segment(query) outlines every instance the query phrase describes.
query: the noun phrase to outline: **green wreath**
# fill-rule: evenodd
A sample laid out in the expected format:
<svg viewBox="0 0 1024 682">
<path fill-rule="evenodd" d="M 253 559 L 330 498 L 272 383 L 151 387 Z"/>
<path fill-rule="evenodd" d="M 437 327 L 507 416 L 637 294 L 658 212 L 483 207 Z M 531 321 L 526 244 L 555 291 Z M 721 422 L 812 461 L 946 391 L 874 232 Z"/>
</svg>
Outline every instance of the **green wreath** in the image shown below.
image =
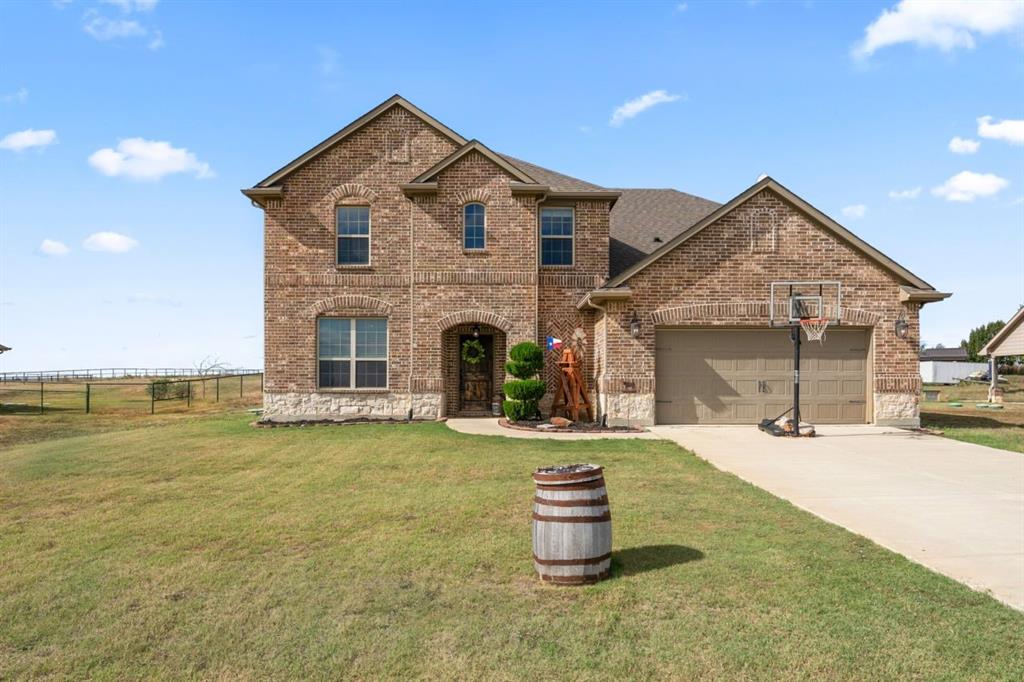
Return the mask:
<svg viewBox="0 0 1024 682">
<path fill-rule="evenodd" d="M 462 360 L 468 364 L 474 366 L 478 364 L 484 359 L 485 353 L 485 348 L 479 339 L 468 339 L 462 343 L 461 356 Z"/>
</svg>

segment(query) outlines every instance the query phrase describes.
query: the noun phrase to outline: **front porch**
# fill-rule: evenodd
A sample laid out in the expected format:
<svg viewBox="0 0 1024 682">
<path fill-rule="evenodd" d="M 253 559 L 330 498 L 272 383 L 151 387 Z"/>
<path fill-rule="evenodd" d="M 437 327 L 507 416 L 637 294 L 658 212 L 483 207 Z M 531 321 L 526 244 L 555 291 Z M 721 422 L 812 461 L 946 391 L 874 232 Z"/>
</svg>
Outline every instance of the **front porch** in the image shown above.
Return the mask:
<svg viewBox="0 0 1024 682">
<path fill-rule="evenodd" d="M 445 414 L 450 417 L 491 417 L 500 412 L 505 372 L 504 366 L 507 350 L 507 337 L 504 331 L 492 325 L 481 323 L 463 323 L 451 327 L 442 332 L 443 378 L 445 401 Z"/>
</svg>

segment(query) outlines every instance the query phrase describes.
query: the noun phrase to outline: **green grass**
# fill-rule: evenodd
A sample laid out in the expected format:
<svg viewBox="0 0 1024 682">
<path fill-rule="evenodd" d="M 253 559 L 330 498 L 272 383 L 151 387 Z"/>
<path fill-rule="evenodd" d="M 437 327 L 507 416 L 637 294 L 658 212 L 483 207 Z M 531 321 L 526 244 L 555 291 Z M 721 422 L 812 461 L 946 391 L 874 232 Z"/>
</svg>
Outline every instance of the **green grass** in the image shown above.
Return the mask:
<svg viewBox="0 0 1024 682">
<path fill-rule="evenodd" d="M 556 442 L 463 436 L 439 424 L 253 429 L 244 413 L 19 445 L 0 452 L 0 679 L 43 676 L 75 678 L 200 677 L 207 678 L 674 679 L 1020 679 L 1024 674 L 1024 615 L 801 511 L 716 469 L 665 441 Z M 614 578 L 592 587 L 560 588 L 538 583 L 530 559 L 530 471 L 540 464 L 591 460 L 605 465 L 614 521 Z"/>
<path fill-rule="evenodd" d="M 952 386 L 937 385 L 924 387 L 940 391 L 940 401 L 921 401 L 921 422 L 924 427 L 943 431 L 943 436 L 963 441 L 1016 452 L 1024 453 L 1024 376 L 1011 375 L 1006 377 L 1007 381 L 1001 384 L 1004 390 L 1003 408 L 998 410 L 976 408 L 976 404 L 987 402 L 988 384 L 963 382 Z M 957 408 L 949 405 L 950 401 L 961 402 L 962 406 Z"/>
</svg>

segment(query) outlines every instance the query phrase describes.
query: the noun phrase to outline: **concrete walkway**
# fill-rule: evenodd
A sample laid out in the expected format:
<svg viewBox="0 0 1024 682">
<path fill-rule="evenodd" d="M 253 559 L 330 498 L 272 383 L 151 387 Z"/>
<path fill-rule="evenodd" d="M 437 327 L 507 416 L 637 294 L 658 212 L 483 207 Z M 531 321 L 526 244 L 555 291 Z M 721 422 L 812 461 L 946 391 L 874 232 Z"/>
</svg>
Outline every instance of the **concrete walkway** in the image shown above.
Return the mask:
<svg viewBox="0 0 1024 682">
<path fill-rule="evenodd" d="M 822 426 L 814 439 L 775 438 L 750 426 L 652 426 L 654 435 L 672 440 L 715 465 L 806 510 L 872 540 L 938 572 L 985 592 L 1020 610 L 1024 610 L 1024 455 L 903 430 L 865 426 Z"/>
<path fill-rule="evenodd" d="M 449 428 L 462 433 L 476 435 L 499 436 L 514 438 L 536 438 L 556 440 L 589 440 L 612 439 L 656 439 L 661 438 L 649 432 L 635 433 L 611 433 L 535 432 L 506 428 L 499 425 L 497 418 L 451 418 L 446 421 Z"/>
</svg>

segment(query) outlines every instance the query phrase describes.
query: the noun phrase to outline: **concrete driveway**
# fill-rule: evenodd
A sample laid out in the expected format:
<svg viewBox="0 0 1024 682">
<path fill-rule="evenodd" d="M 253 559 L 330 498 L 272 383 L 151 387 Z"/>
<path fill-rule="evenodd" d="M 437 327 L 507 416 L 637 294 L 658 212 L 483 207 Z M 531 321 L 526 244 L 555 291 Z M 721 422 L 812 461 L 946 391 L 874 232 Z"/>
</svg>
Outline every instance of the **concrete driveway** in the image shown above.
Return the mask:
<svg viewBox="0 0 1024 682">
<path fill-rule="evenodd" d="M 774 438 L 752 426 L 660 426 L 651 428 L 657 435 L 674 441 L 715 465 L 816 515 L 866 537 L 925 566 L 991 595 L 1016 608 L 1024 611 L 1024 455 L 891 428 L 864 426 L 822 426 L 816 439 Z"/>
</svg>

